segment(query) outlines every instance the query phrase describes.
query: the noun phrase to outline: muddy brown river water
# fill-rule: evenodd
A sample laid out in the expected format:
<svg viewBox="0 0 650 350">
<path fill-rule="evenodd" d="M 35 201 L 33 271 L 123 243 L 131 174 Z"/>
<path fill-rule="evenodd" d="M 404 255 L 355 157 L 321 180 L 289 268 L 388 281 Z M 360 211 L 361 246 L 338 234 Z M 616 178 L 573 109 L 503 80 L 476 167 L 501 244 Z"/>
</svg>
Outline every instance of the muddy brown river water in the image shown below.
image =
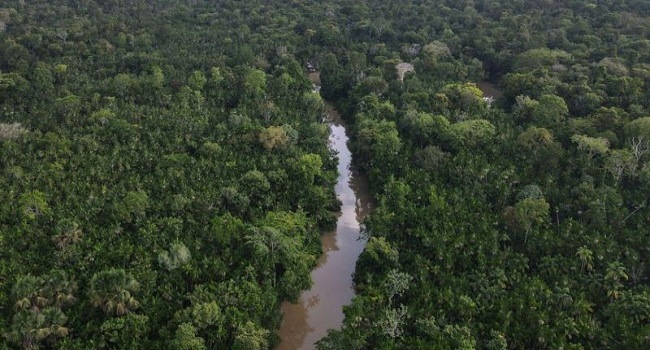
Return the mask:
<svg viewBox="0 0 650 350">
<path fill-rule="evenodd" d="M 356 262 L 366 243 L 360 236 L 360 223 L 372 208 L 372 201 L 367 189 L 367 183 L 364 177 L 351 166 L 351 154 L 347 146 L 348 139 L 345 127 L 339 114 L 331 104 L 327 104 L 327 114 L 330 127 L 330 145 L 338 154 L 339 160 L 336 193 L 342 204 L 341 210 L 336 229 L 322 236 L 323 254 L 320 258 L 317 266 L 312 272 L 313 285 L 311 289 L 303 292 L 297 304 L 293 304 L 286 302 L 282 303 L 283 321 L 279 334 L 282 340 L 276 350 L 310 350 L 315 348 L 315 343 L 327 334 L 327 329 L 339 329 L 344 317 L 342 307 L 350 303 L 354 295 L 352 276 L 356 266 Z M 476 84 L 487 96 L 498 98 L 503 93 L 494 85 L 484 80 Z M 309 77 L 316 85 L 320 85 L 319 73 L 312 73 Z"/>
<path fill-rule="evenodd" d="M 315 342 L 326 335 L 328 329 L 339 329 L 344 317 L 342 307 L 350 303 L 354 295 L 352 276 L 358 258 L 366 242 L 360 238 L 360 222 L 372 207 L 366 180 L 351 165 L 351 154 L 347 146 L 348 139 L 345 126 L 338 113 L 331 105 L 327 104 L 327 114 L 330 127 L 330 147 L 337 151 L 339 160 L 336 193 L 342 203 L 340 216 L 338 218 L 336 229 L 322 236 L 323 254 L 320 258 L 317 266 L 312 272 L 313 285 L 311 289 L 303 292 L 297 304 L 284 302 L 282 306 L 283 321 L 279 334 L 282 340 L 276 350 L 315 349 Z"/>
</svg>

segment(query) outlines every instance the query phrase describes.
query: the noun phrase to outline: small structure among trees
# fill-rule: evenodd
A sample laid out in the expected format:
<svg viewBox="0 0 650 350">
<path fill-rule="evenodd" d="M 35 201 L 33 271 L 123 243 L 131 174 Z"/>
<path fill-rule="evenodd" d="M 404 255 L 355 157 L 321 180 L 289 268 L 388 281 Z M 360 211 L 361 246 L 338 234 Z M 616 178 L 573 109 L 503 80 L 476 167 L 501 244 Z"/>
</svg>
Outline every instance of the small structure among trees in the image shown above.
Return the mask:
<svg viewBox="0 0 650 350">
<path fill-rule="evenodd" d="M 398 64 L 394 67 L 396 68 L 399 80 L 403 82 L 404 77 L 407 72 L 415 72 L 414 66 L 411 64 L 406 62 L 402 62 Z"/>
</svg>

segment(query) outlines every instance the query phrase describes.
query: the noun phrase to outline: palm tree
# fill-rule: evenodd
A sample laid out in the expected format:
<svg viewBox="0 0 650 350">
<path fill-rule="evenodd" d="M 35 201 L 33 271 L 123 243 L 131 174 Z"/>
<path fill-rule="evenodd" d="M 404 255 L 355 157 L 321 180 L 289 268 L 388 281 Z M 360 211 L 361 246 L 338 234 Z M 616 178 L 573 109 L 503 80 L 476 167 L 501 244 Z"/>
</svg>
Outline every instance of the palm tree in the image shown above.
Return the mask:
<svg viewBox="0 0 650 350">
<path fill-rule="evenodd" d="M 77 287 L 75 283 L 67 278 L 67 274 L 62 270 L 54 270 L 45 278 L 43 287 L 41 290 L 42 294 L 48 299 L 48 305 L 52 305 L 60 308 L 75 302 L 76 298 L 73 294 Z"/>
<path fill-rule="evenodd" d="M 37 311 L 48 306 L 55 306 L 59 308 L 73 303 L 76 299 L 73 294 L 76 289 L 76 284 L 68 280 L 67 275 L 63 270 L 53 270 L 50 274 L 44 277 L 40 277 L 29 275 L 22 276 L 18 278 L 12 289 L 12 295 L 15 301 L 14 307 L 17 311 L 24 310 L 28 310 Z"/>
<path fill-rule="evenodd" d="M 67 320 L 66 315 L 62 312 L 60 308 L 56 307 L 48 307 L 43 310 L 38 319 L 40 327 L 39 331 L 39 335 L 44 339 L 48 337 L 66 337 L 69 333 L 69 329 L 63 326 Z"/>
<path fill-rule="evenodd" d="M 58 249 L 63 250 L 69 246 L 80 242 L 83 235 L 81 228 L 75 223 L 64 223 L 60 233 L 52 237 L 52 240 L 55 244 Z"/>
<path fill-rule="evenodd" d="M 607 295 L 613 299 L 617 299 L 621 294 L 621 290 L 624 285 L 620 282 L 623 280 L 627 280 L 628 278 L 626 271 L 626 269 L 623 264 L 617 261 L 609 264 L 608 265 L 604 279 L 604 283 L 607 290 Z"/>
<path fill-rule="evenodd" d="M 576 255 L 580 260 L 582 269 L 587 269 L 588 271 L 592 270 L 593 266 L 592 264 L 593 260 L 593 252 L 585 246 L 583 246 L 577 249 Z"/>
<path fill-rule="evenodd" d="M 5 334 L 9 341 L 14 343 L 21 344 L 24 349 L 34 349 L 38 347 L 35 335 L 35 331 L 37 327 L 37 320 L 36 322 L 37 314 L 34 312 L 24 310 L 18 313 L 13 316 L 12 323 L 9 332 Z"/>
<path fill-rule="evenodd" d="M 66 323 L 67 318 L 63 312 L 57 307 L 47 307 L 40 312 L 33 310 L 24 310 L 14 315 L 10 329 L 6 336 L 12 342 L 22 345 L 23 349 L 38 349 L 41 341 L 48 339 L 53 340 L 57 338 L 64 337 L 69 334 L 69 328 L 62 326 Z"/>
<path fill-rule="evenodd" d="M 27 275 L 18 277 L 12 289 L 12 297 L 16 300 L 14 305 L 16 310 L 29 310 L 27 309 L 37 310 L 44 307 L 48 304 L 48 300 L 40 294 L 40 290 L 44 280 L 40 277 L 29 274 Z"/>
<path fill-rule="evenodd" d="M 11 327 L 5 335 L 9 341 L 19 344 L 25 349 L 39 349 L 39 342 L 47 339 L 52 340 L 69 335 L 69 328 L 62 326 L 66 323 L 67 318 L 60 308 L 77 300 L 72 294 L 76 289 L 76 285 L 68 280 L 64 271 L 55 270 L 45 277 L 38 277 L 30 275 L 20 276 L 12 288 L 12 296 L 15 301 L 15 308 L 17 312 L 13 317 Z"/>
<path fill-rule="evenodd" d="M 139 307 L 140 303 L 133 297 L 131 293 L 137 291 L 139 287 L 139 283 L 122 269 L 113 268 L 93 275 L 90 284 L 89 296 L 94 306 L 99 307 L 105 312 L 110 315 L 116 315 L 118 316 L 126 314 Z"/>
</svg>

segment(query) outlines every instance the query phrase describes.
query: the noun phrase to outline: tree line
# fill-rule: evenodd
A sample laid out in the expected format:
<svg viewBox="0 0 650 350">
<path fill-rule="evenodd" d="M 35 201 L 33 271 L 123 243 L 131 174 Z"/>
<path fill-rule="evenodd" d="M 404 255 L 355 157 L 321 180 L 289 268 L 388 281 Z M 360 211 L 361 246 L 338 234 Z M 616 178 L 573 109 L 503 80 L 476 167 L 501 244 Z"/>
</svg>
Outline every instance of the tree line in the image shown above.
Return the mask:
<svg viewBox="0 0 650 350">
<path fill-rule="evenodd" d="M 650 174 L 650 120 L 648 114 L 649 7 L 646 1 L 404 1 L 174 1 L 16 1 L 5 1 L 0 9 L 0 222 L 0 347 L 22 349 L 156 348 L 183 349 L 267 349 L 276 345 L 281 300 L 295 300 L 310 283 L 309 273 L 320 253 L 319 232 L 334 223 L 336 156 L 327 147 L 328 128 L 322 122 L 323 98 L 336 102 L 351 126 L 353 159 L 367 175 L 378 206 L 363 225 L 369 241 L 354 273 L 358 296 L 346 310 L 345 324 L 318 343 L 321 349 L 424 348 L 428 349 L 609 348 L 644 349 L 650 335 L 650 301 L 647 274 Z M 321 73 L 322 91 L 316 94 L 303 69 L 310 61 Z M 486 80 L 501 91 L 492 104 L 483 98 Z"/>
<path fill-rule="evenodd" d="M 322 42 L 328 49 L 321 58 L 323 95 L 338 102 L 351 124 L 355 161 L 368 174 L 378 205 L 364 224 L 369 241 L 358 262 L 355 275 L 357 296 L 345 310 L 346 318 L 342 330 L 332 330 L 319 344 L 319 349 L 486 349 L 553 348 L 586 349 L 611 348 L 644 349 L 649 337 L 648 238 L 650 178 L 647 55 L 648 6 L 641 2 L 572 2 L 428 1 L 401 3 L 339 1 L 328 26 L 338 28 L 338 39 Z M 499 95 L 493 103 L 483 97 L 487 79 Z"/>
<path fill-rule="evenodd" d="M 290 29 L 299 12 L 286 11 L 285 17 L 270 16 L 272 7 L 264 2 L 198 1 L 61 1 L 6 1 L 0 10 L 0 251 L 0 349 L 215 349 L 268 349 L 278 342 L 275 332 L 281 321 L 279 306 L 283 300 L 295 300 L 311 283 L 309 274 L 321 252 L 320 231 L 335 224 L 336 155 L 328 148 L 328 130 L 322 119 L 325 105 L 304 73 L 302 60 L 295 56 L 293 45 L 301 38 Z"/>
</svg>

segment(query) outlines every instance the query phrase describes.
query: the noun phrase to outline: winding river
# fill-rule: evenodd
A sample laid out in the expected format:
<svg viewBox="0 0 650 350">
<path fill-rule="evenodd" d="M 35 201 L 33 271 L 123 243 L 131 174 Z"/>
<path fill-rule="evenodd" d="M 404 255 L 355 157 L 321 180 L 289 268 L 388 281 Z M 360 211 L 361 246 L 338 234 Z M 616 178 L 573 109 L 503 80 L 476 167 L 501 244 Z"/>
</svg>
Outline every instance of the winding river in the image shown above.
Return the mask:
<svg viewBox="0 0 650 350">
<path fill-rule="evenodd" d="M 360 222 L 372 207 L 366 181 L 351 165 L 351 154 L 347 146 L 348 139 L 345 127 L 340 116 L 331 104 L 326 104 L 328 121 L 330 126 L 330 146 L 337 151 L 339 160 L 336 193 L 342 203 L 340 216 L 338 218 L 336 229 L 322 236 L 323 254 L 320 258 L 317 266 L 312 272 L 313 285 L 311 289 L 303 292 L 297 304 L 293 304 L 286 302 L 282 303 L 283 321 L 279 334 L 282 340 L 276 350 L 315 349 L 315 342 L 326 335 L 328 329 L 339 329 L 344 317 L 342 307 L 350 303 L 354 295 L 352 276 L 358 258 L 366 242 L 360 238 Z"/>
<path fill-rule="evenodd" d="M 320 258 L 317 266 L 312 272 L 313 285 L 310 290 L 304 291 L 296 304 L 286 302 L 282 303 L 283 321 L 279 334 L 282 341 L 275 350 L 310 350 L 315 348 L 315 343 L 327 334 L 327 329 L 339 329 L 344 317 L 342 307 L 350 303 L 354 295 L 352 276 L 355 270 L 356 262 L 366 243 L 360 236 L 360 223 L 371 209 L 372 203 L 368 192 L 366 179 L 351 166 L 351 154 L 347 146 L 348 139 L 345 126 L 339 114 L 330 103 L 326 103 L 328 122 L 330 126 L 330 145 L 338 154 L 339 160 L 336 193 L 342 203 L 341 212 L 338 218 L 336 229 L 323 235 L 322 240 L 324 254 Z M 494 85 L 484 80 L 476 84 L 487 96 L 499 98 L 502 92 Z M 310 78 L 316 85 L 320 84 L 318 73 L 311 73 Z"/>
</svg>

